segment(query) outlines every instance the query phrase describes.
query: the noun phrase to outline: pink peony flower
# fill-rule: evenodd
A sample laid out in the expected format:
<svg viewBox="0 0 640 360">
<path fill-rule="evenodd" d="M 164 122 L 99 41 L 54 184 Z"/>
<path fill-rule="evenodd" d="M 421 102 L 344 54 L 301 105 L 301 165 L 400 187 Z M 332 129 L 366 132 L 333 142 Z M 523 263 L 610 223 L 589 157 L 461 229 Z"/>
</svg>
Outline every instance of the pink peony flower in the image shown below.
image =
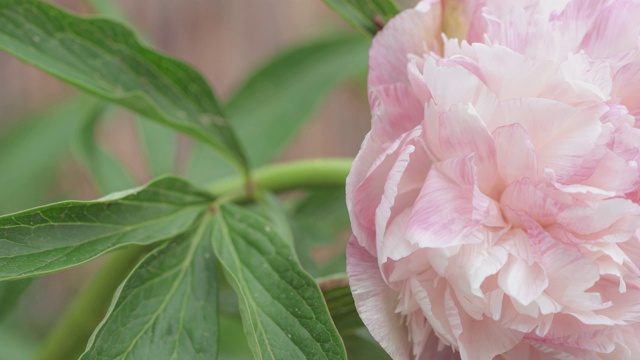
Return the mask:
<svg viewBox="0 0 640 360">
<path fill-rule="evenodd" d="M 371 48 L 369 82 L 372 126 L 355 161 L 347 185 L 347 198 L 354 235 L 348 247 L 348 272 L 358 312 L 373 335 L 394 359 L 640 359 L 640 120 L 640 1 L 620 0 L 447 0 L 422 2 L 392 19 L 376 37 Z"/>
</svg>

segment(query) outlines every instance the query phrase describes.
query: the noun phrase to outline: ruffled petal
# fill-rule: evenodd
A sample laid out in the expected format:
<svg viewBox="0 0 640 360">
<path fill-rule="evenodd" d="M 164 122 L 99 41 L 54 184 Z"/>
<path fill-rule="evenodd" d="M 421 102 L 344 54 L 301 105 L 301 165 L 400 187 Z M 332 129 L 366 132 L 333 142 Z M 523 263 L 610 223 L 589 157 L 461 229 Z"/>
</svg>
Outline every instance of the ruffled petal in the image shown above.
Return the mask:
<svg viewBox="0 0 640 360">
<path fill-rule="evenodd" d="M 549 284 L 549 281 L 543 268 L 538 263 L 529 264 L 524 260 L 511 257 L 499 274 L 498 281 L 502 290 L 508 295 L 523 305 L 528 305 L 540 297 Z"/>
<path fill-rule="evenodd" d="M 495 140 L 496 148 L 498 170 L 502 179 L 508 183 L 514 182 L 524 178 L 528 178 L 535 181 L 538 176 L 537 156 L 531 140 L 522 125 L 516 123 L 511 125 L 499 127 L 492 134 Z"/>
<path fill-rule="evenodd" d="M 407 227 L 406 236 L 413 243 L 421 247 L 444 247 L 482 242 L 482 234 L 477 232 L 484 221 L 500 221 L 496 203 L 478 190 L 476 183 L 475 169 L 472 157 L 457 158 L 436 164 L 432 168 L 414 205 Z"/>
<path fill-rule="evenodd" d="M 420 56 L 430 51 L 438 52 L 441 29 L 441 8 L 438 3 L 434 4 L 424 2 L 421 6 L 403 11 L 387 23 L 374 39 L 369 54 L 369 69 L 368 82 L 369 88 L 376 88 L 380 86 L 398 83 L 408 83 L 407 72 L 408 56 L 411 54 Z"/>
<path fill-rule="evenodd" d="M 395 313 L 398 302 L 397 295 L 385 282 L 380 274 L 377 259 L 373 256 L 352 237 L 347 248 L 347 270 L 350 285 L 358 313 L 373 336 L 389 354 L 392 358 L 401 359 L 410 359 L 411 354 L 410 350 L 409 335 L 407 329 L 402 322 L 401 316 Z"/>
</svg>

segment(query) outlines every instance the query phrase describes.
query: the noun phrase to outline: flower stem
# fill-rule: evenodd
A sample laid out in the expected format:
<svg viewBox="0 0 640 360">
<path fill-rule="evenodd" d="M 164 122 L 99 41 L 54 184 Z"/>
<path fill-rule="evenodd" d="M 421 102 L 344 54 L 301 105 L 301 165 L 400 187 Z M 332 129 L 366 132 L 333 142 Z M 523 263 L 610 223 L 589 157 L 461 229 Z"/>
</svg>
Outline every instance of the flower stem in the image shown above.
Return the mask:
<svg viewBox="0 0 640 360">
<path fill-rule="evenodd" d="M 215 182 L 208 187 L 209 191 L 218 196 L 224 201 L 243 202 L 254 199 L 254 192 L 256 188 L 277 193 L 293 189 L 297 189 L 344 186 L 351 164 L 351 159 L 335 159 L 316 159 L 272 165 L 256 169 L 252 174 L 252 180 L 247 187 L 243 177 L 234 177 Z"/>
<path fill-rule="evenodd" d="M 142 257 L 151 247 L 142 247 L 138 246 L 125 249 L 114 253 L 79 293 L 45 340 L 36 359 L 41 360 L 65 360 L 79 358 L 91 335 L 106 312 L 117 289 Z M 246 202 L 254 199 L 256 188 L 278 193 L 290 190 L 339 186 L 344 186 L 351 164 L 351 159 L 316 159 L 266 166 L 252 171 L 252 180 L 247 187 L 244 175 L 213 182 L 208 188 L 221 201 Z"/>
</svg>

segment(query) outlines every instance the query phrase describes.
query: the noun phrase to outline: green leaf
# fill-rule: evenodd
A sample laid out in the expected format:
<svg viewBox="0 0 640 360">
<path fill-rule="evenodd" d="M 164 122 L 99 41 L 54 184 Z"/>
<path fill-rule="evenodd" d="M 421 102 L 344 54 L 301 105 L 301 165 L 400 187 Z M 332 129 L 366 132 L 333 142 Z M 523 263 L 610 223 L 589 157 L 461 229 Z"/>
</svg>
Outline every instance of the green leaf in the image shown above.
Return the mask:
<svg viewBox="0 0 640 360">
<path fill-rule="evenodd" d="M 346 359 L 344 346 L 332 322 L 320 290 L 314 280 L 301 268 L 288 244 L 270 227 L 270 223 L 252 212 L 230 204 L 219 205 L 215 216 L 213 243 L 215 251 L 224 268 L 228 279 L 238 295 L 246 335 L 255 357 L 259 359 Z"/>
<path fill-rule="evenodd" d="M 174 169 L 176 157 L 177 145 L 177 138 L 175 133 L 166 127 L 139 118 L 137 121 L 143 149 L 151 177 L 157 177 L 163 175 L 171 174 L 175 173 Z"/>
<path fill-rule="evenodd" d="M 89 171 L 101 193 L 106 194 L 134 187 L 135 183 L 128 172 L 116 158 L 106 150 L 99 145 L 95 136 L 96 128 L 104 113 L 105 107 L 97 110 L 93 117 L 81 127 L 78 135 L 76 154 L 84 165 Z"/>
<path fill-rule="evenodd" d="M 55 7 L 36 0 L 2 0 L 0 4 L 0 48 L 78 88 L 133 110 L 144 116 L 188 134 L 210 145 L 242 169 L 247 168 L 243 152 L 232 130 L 222 116 L 222 111 L 211 89 L 201 75 L 189 66 L 144 47 L 136 40 L 132 32 L 118 23 L 104 19 L 83 19 L 64 12 Z"/>
<path fill-rule="evenodd" d="M 290 221 L 287 209 L 284 206 L 273 193 L 264 191 L 260 193 L 258 198 L 261 210 L 264 215 L 271 223 L 275 232 L 279 234 L 285 242 L 293 248 L 295 247 L 295 241 L 289 221 Z"/>
<path fill-rule="evenodd" d="M 176 134 L 167 127 L 148 120 L 143 118 L 136 118 L 142 146 L 150 173 L 153 178 L 160 176 L 174 173 L 174 166 L 177 147 L 177 141 Z M 111 0 L 88 0 L 94 10 L 101 15 L 118 21 L 132 27 L 122 13 Z M 144 44 L 148 43 L 145 39 L 141 39 Z"/>
<path fill-rule="evenodd" d="M 32 284 L 32 279 L 20 279 L 22 280 L 8 281 L 0 281 L 0 322 L 12 311 L 17 304 L 21 296 L 28 287 Z"/>
<path fill-rule="evenodd" d="M 116 294 L 115 299 L 105 318 L 92 337 L 85 353 L 81 356 L 81 360 L 100 359 L 208 359 L 215 358 L 218 350 L 217 288 L 215 259 L 210 239 L 211 233 L 211 221 L 203 221 L 186 233 L 170 241 L 147 256 L 131 274 Z"/>
<path fill-rule="evenodd" d="M 200 218 L 213 199 L 209 194 L 194 188 L 184 181 L 176 178 L 162 178 L 151 183 L 145 187 L 114 194 L 94 202 L 64 202 L 0 217 L 0 280 L 14 279 L 39 275 L 62 270 L 88 261 L 106 252 L 128 245 L 136 244 L 143 245 L 175 237 L 190 228 L 192 224 Z"/>
<path fill-rule="evenodd" d="M 22 121 L 0 139 L 0 169 L 10 169 L 10 171 L 4 171 L 0 177 L 0 213 L 2 214 L 40 205 L 43 201 L 42 197 L 56 166 L 70 149 L 69 145 L 78 130 L 95 112 L 99 106 L 98 102 L 86 97 L 78 97 L 59 106 L 39 113 Z"/>
<path fill-rule="evenodd" d="M 296 239 L 296 249 L 300 261 L 306 270 L 314 276 L 323 276 L 345 271 L 344 253 L 334 257 L 327 263 L 320 263 L 312 257 L 319 246 L 332 246 L 337 248 L 344 247 L 336 242 L 341 238 L 341 233 L 350 227 L 349 217 L 346 207 L 344 188 L 331 189 L 318 189 L 310 191 L 308 195 L 293 206 L 290 217 L 290 223 Z"/>
<path fill-rule="evenodd" d="M 356 330 L 362 328 L 364 325 L 357 312 L 352 294 L 345 274 L 342 274 L 318 280 L 319 285 L 322 291 L 330 313 L 335 324 L 341 335 L 346 335 L 352 333 Z"/>
<path fill-rule="evenodd" d="M 259 166 L 273 159 L 284 150 L 296 134 L 315 112 L 331 89 L 344 81 L 366 73 L 370 39 L 354 36 L 340 35 L 303 44 L 293 48 L 275 57 L 251 74 L 225 106 L 229 119 L 245 147 L 251 166 Z M 230 171 L 211 151 L 201 145 L 195 144 L 192 150 L 193 154 L 187 170 L 188 177 L 198 183 L 229 175 Z"/>
<path fill-rule="evenodd" d="M 264 217 L 270 221 L 276 231 L 283 239 L 288 244 L 294 249 L 294 253 L 304 270 L 313 276 L 317 273 L 317 268 L 312 256 L 312 250 L 308 242 L 299 235 L 301 235 L 291 211 L 284 203 L 280 202 L 276 196 L 271 193 L 265 192 L 259 197 L 260 203 L 260 210 Z"/>
<path fill-rule="evenodd" d="M 400 9 L 398 5 L 392 0 L 323 0 L 326 4 L 345 20 L 358 30 L 369 34 L 374 35 L 380 30 L 389 19 L 399 13 Z"/>
</svg>

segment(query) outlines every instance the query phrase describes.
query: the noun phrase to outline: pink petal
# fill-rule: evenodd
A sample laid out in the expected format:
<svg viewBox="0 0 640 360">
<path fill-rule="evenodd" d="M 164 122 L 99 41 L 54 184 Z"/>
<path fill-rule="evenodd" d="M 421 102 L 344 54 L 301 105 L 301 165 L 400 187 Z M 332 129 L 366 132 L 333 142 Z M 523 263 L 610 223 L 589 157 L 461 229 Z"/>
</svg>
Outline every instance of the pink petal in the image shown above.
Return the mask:
<svg viewBox="0 0 640 360">
<path fill-rule="evenodd" d="M 377 87 L 369 91 L 369 94 L 373 117 L 372 120 L 372 128 L 382 143 L 392 142 L 404 133 L 416 127 L 423 119 L 424 112 L 422 103 L 416 97 L 408 85 L 401 83 Z"/>
<path fill-rule="evenodd" d="M 395 204 L 397 193 L 398 195 L 400 181 L 405 171 L 416 148 L 410 143 L 400 150 L 395 163 L 387 174 L 381 201 L 375 211 L 375 217 L 376 239 L 378 260 L 380 264 L 386 262 L 388 257 L 396 260 L 408 255 L 415 249 L 413 245 L 403 237 L 403 227 L 409 219 L 409 211 L 405 211 L 406 215 L 400 219 L 392 219 L 392 208 Z M 421 129 L 417 128 L 409 137 L 413 139 L 420 134 Z M 428 163 L 428 159 L 420 158 L 422 159 L 413 159 L 415 162 Z M 365 197 L 366 192 L 362 191 Z"/>
<path fill-rule="evenodd" d="M 451 260 L 446 275 L 447 278 L 457 291 L 470 297 L 475 296 L 481 298 L 484 302 L 484 295 L 481 287 L 483 283 L 488 277 L 497 273 L 504 266 L 508 259 L 508 254 L 506 248 L 499 246 L 492 246 L 486 243 L 464 245 L 460 250 Z M 487 238 L 491 238 L 490 234 Z"/>
<path fill-rule="evenodd" d="M 640 93 L 640 60 L 636 60 L 621 67 L 615 74 L 613 78 L 613 86 L 612 95 L 615 99 L 619 99 L 617 102 L 627 107 L 632 113 L 640 109 L 640 100 L 637 95 Z"/>
<path fill-rule="evenodd" d="M 583 39 L 580 48 L 585 50 L 592 57 L 596 58 L 609 57 L 630 50 L 634 50 L 638 48 L 638 25 L 637 20 L 640 16 L 640 4 L 634 1 L 612 1 L 608 5 L 601 8 L 597 17 Z"/>
<path fill-rule="evenodd" d="M 474 154 L 474 160 L 477 167 L 478 186 L 482 192 L 491 195 L 496 182 L 496 149 L 493 139 L 486 126 L 479 117 L 473 106 L 466 104 L 455 104 L 449 110 L 441 115 L 439 121 L 439 140 L 441 151 L 442 160 L 446 159 L 466 156 L 470 154 Z"/>
<path fill-rule="evenodd" d="M 554 239 L 526 213 L 519 213 L 522 222 L 530 237 L 533 244 L 533 249 L 539 256 L 539 262 L 547 274 L 554 274 L 549 279 L 549 285 L 546 290 L 547 294 L 560 303 L 569 306 L 573 305 L 582 306 L 579 302 L 588 298 L 586 291 L 593 286 L 599 278 L 598 268 L 596 264 L 584 257 L 577 249 L 573 249 Z"/>
<path fill-rule="evenodd" d="M 497 99 L 495 95 L 483 82 L 481 79 L 482 74 L 472 72 L 469 68 L 461 66 L 459 62 L 454 60 L 445 60 L 437 61 L 432 57 L 428 57 L 425 62 L 423 73 L 424 80 L 428 87 L 435 103 L 441 112 L 447 112 L 454 104 L 473 104 L 477 112 L 481 119 L 486 119 L 490 118 L 497 105 Z"/>
<path fill-rule="evenodd" d="M 522 339 L 524 334 L 504 327 L 499 323 L 489 318 L 485 318 L 479 321 L 463 317 L 463 331 L 459 339 L 459 347 L 462 359 L 492 359 L 496 356 L 508 351 L 519 343 Z"/>
<path fill-rule="evenodd" d="M 627 239 L 633 235 L 640 220 L 640 207 L 627 199 L 613 198 L 615 199 L 604 200 L 591 207 L 580 207 L 576 206 L 565 209 L 558 214 L 558 223 L 562 225 L 565 229 L 578 234 L 590 234 L 598 232 L 608 229 L 609 236 L 613 232 L 610 228 L 627 218 L 633 218 L 626 222 L 627 227 L 619 229 L 627 232 Z"/>
<path fill-rule="evenodd" d="M 557 66 L 553 63 L 548 61 L 535 61 L 509 48 L 497 45 L 489 46 L 482 44 L 473 44 L 473 48 L 477 52 L 478 60 L 478 64 L 482 71 L 485 83 L 496 95 L 501 100 L 528 97 L 539 97 L 545 88 L 551 77 L 555 74 Z"/>
<path fill-rule="evenodd" d="M 406 235 L 409 240 L 421 247 L 443 247 L 482 242 L 481 234 L 477 233 L 478 228 L 486 219 L 492 219 L 497 215 L 495 202 L 478 191 L 475 178 L 475 171 L 472 157 L 446 160 L 433 166 L 415 203 L 407 227 Z"/>
<path fill-rule="evenodd" d="M 602 126 L 599 120 L 601 115 L 606 111 L 606 107 L 598 106 L 581 109 L 575 108 L 552 100 L 540 99 L 520 99 L 503 102 L 502 107 L 504 111 L 506 122 L 517 122 L 521 124 L 531 139 L 537 155 L 539 168 L 547 167 L 553 170 L 559 182 L 564 183 L 565 180 L 579 175 L 586 179 L 591 175 L 597 162 L 589 162 L 590 158 L 586 156 L 593 152 L 596 141 L 602 132 Z"/>
<path fill-rule="evenodd" d="M 398 294 L 385 283 L 380 274 L 377 259 L 373 256 L 352 237 L 347 248 L 347 271 L 352 292 L 358 312 L 360 316 L 372 335 L 393 358 L 402 359 L 409 359 L 411 346 L 409 342 L 409 337 L 406 326 L 403 325 L 401 316 L 396 314 L 395 310 L 398 304 Z"/>
<path fill-rule="evenodd" d="M 441 6 L 429 6 L 426 2 L 425 5 L 412 9 L 405 10 L 389 21 L 375 37 L 369 53 L 369 75 L 368 80 L 369 88 L 376 88 L 383 85 L 408 82 L 407 75 L 408 54 L 421 55 L 429 51 L 438 51 L 438 45 L 440 36 Z"/>
<path fill-rule="evenodd" d="M 512 224 L 517 225 L 520 221 L 520 217 L 515 214 L 515 212 L 523 212 L 534 219 L 538 223 L 543 226 L 555 224 L 557 214 L 562 210 L 569 206 L 566 202 L 570 201 L 570 198 L 561 194 L 557 197 L 542 185 L 535 186 L 529 178 L 527 178 L 511 183 L 503 192 L 501 199 L 501 204 L 507 217 L 508 217 Z"/>
<path fill-rule="evenodd" d="M 543 268 L 536 263 L 530 265 L 524 260 L 513 257 L 511 257 L 500 273 L 498 279 L 499 286 L 505 293 L 513 298 L 523 305 L 529 305 L 540 296 L 549 284 L 547 277 Z"/>
<path fill-rule="evenodd" d="M 536 153 L 530 138 L 522 126 L 518 123 L 500 127 L 493 131 L 493 136 L 495 140 L 497 157 L 497 164 L 500 175 L 508 184 L 526 177 L 532 180 L 536 180 L 538 173 Z"/>
<path fill-rule="evenodd" d="M 365 140 L 365 144 L 354 161 L 351 171 L 347 179 L 346 193 L 347 197 L 347 204 L 354 234 L 362 246 L 366 247 L 370 252 L 375 253 L 376 249 L 375 241 L 376 237 L 375 230 L 375 212 L 381 201 L 387 176 L 398 159 L 400 153 L 410 139 L 411 133 L 405 134 L 393 143 L 381 145 L 374 134 L 370 132 Z M 376 159 L 371 155 L 378 155 Z M 418 134 L 420 129 L 415 129 Z"/>
<path fill-rule="evenodd" d="M 460 356 L 459 352 L 455 352 L 450 346 L 444 346 L 436 335 L 432 333 L 428 340 L 424 351 L 421 355 L 419 359 L 422 360 L 460 360 Z"/>
<path fill-rule="evenodd" d="M 432 283 L 423 284 L 414 279 L 410 281 L 411 291 L 424 315 L 433 329 L 447 345 L 456 344 L 457 332 L 451 327 L 449 318 L 446 313 L 443 296 L 447 286 L 443 281 L 436 284 Z"/>
<path fill-rule="evenodd" d="M 611 66 L 609 62 L 592 60 L 584 53 L 578 54 L 569 54 L 567 59 L 561 64 L 561 76 L 554 82 L 543 96 L 562 101 L 568 104 L 577 105 L 587 102 L 599 101 L 604 101 L 609 99 L 612 87 Z"/>
</svg>

